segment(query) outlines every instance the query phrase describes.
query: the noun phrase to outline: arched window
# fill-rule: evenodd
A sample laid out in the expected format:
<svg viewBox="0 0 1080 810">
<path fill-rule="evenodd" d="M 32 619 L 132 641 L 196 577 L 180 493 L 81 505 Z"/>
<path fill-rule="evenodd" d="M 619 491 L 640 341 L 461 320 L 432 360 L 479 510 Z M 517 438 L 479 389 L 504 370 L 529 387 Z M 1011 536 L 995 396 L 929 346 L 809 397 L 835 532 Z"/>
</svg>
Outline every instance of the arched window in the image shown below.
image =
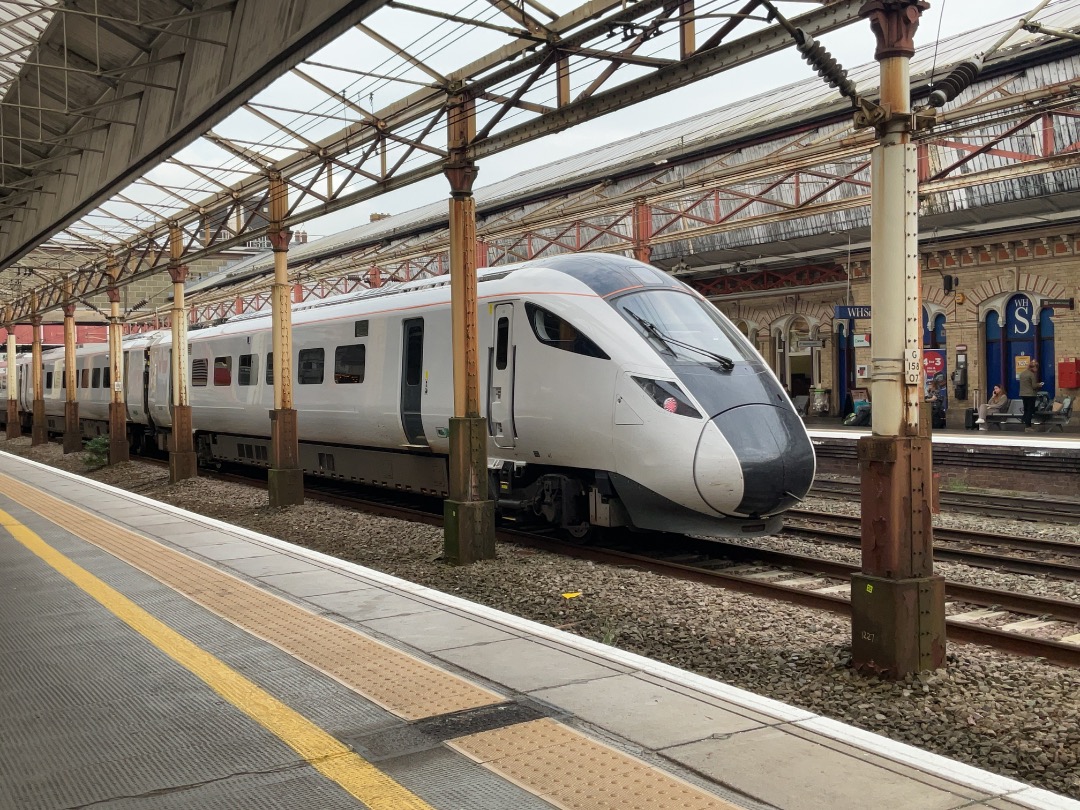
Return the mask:
<svg viewBox="0 0 1080 810">
<path fill-rule="evenodd" d="M 1054 330 L 1051 309 L 1044 309 L 1040 312 L 1039 323 L 1035 324 L 1035 309 L 1030 298 L 1022 293 L 1011 297 L 1005 307 L 1005 320 L 1003 325 L 996 311 L 988 313 L 986 321 L 986 344 L 987 386 L 989 391 L 994 385 L 1002 384 L 1011 399 L 1019 396 L 1018 376 L 1032 358 L 1040 363 L 1040 378 L 1045 384 L 1043 390 L 1053 396 L 1055 379 L 1054 358 Z"/>
<path fill-rule="evenodd" d="M 929 310 L 924 306 L 922 310 L 923 336 L 923 349 L 933 349 L 946 348 L 946 318 L 944 313 L 937 313 L 931 321 Z"/>
</svg>

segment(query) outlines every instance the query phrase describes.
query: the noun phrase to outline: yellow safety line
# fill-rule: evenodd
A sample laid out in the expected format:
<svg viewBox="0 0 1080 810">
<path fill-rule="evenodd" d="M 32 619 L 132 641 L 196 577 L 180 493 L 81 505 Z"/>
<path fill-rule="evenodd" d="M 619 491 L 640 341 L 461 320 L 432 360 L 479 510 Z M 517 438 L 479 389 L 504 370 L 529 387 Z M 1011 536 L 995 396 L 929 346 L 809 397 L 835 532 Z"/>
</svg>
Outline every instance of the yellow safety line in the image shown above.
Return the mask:
<svg viewBox="0 0 1080 810">
<path fill-rule="evenodd" d="M 431 806 L 383 773 L 303 716 L 272 696 L 257 685 L 151 615 L 122 594 L 60 553 L 5 511 L 0 510 L 0 524 L 20 543 L 84 591 L 166 654 L 201 679 L 223 698 L 275 735 L 321 773 L 373 810 L 432 810 Z"/>
</svg>

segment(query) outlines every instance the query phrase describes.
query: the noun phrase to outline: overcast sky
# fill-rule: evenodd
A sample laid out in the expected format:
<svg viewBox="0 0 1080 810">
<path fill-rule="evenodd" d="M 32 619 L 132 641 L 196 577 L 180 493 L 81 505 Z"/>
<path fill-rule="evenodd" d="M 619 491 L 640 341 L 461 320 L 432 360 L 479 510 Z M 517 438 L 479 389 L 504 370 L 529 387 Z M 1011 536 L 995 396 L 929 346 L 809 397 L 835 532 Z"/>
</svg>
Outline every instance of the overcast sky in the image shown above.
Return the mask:
<svg viewBox="0 0 1080 810">
<path fill-rule="evenodd" d="M 486 186 L 519 172 L 572 155 L 686 118 L 807 78 L 814 74 L 792 47 L 784 52 L 699 82 L 551 136 L 482 160 L 475 188 Z M 1037 5 L 1036 0 L 930 0 L 931 8 L 925 13 L 915 39 L 918 48 L 931 47 L 939 34 L 943 38 L 1031 10 Z M 446 178 L 436 177 L 307 223 L 310 235 L 328 235 L 368 222 L 371 212 L 402 213 L 449 196 Z M 821 39 L 836 58 L 848 69 L 872 61 L 875 41 L 867 22 L 858 22 Z"/>
</svg>

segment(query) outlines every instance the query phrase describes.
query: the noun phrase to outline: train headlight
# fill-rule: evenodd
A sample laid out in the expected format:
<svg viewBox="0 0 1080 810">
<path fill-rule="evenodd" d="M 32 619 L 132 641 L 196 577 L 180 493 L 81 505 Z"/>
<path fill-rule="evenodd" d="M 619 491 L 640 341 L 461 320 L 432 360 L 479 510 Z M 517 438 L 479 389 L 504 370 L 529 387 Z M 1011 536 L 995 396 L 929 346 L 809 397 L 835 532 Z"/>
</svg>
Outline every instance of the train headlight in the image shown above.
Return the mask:
<svg viewBox="0 0 1080 810">
<path fill-rule="evenodd" d="M 701 419 L 701 414 L 687 400 L 686 395 L 676 383 L 634 376 L 632 378 L 656 404 L 671 413 Z"/>
</svg>

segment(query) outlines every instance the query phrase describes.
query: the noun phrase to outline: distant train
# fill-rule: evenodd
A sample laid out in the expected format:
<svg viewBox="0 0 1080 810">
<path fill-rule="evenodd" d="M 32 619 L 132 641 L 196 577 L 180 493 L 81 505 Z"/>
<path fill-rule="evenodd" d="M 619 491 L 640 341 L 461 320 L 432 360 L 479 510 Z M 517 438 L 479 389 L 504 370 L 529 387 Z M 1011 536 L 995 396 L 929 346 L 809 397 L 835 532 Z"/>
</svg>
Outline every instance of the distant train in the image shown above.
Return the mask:
<svg viewBox="0 0 1080 810">
<path fill-rule="evenodd" d="M 752 536 L 778 531 L 781 513 L 804 497 L 814 477 L 815 459 L 810 439 L 788 396 L 751 344 L 720 312 L 691 288 L 648 264 L 607 254 L 572 254 L 479 271 L 481 390 L 489 426 L 490 490 L 502 517 L 536 521 L 582 535 L 594 526 L 621 526 L 718 536 Z M 387 286 L 293 308 L 294 402 L 299 413 L 300 463 L 307 474 L 445 497 L 449 426 L 453 401 L 448 277 Z M 269 466 L 269 410 L 273 408 L 271 317 L 261 313 L 190 331 L 190 400 L 199 462 Z M 171 334 L 163 330 L 124 339 L 123 380 L 131 447 L 166 449 L 171 423 Z M 82 429 L 89 436 L 107 432 L 111 385 L 106 344 L 79 347 L 76 374 Z M 56 348 L 43 354 L 46 411 L 51 433 L 64 430 L 64 351 Z M 31 411 L 29 354 L 18 358 L 20 411 Z"/>
</svg>

